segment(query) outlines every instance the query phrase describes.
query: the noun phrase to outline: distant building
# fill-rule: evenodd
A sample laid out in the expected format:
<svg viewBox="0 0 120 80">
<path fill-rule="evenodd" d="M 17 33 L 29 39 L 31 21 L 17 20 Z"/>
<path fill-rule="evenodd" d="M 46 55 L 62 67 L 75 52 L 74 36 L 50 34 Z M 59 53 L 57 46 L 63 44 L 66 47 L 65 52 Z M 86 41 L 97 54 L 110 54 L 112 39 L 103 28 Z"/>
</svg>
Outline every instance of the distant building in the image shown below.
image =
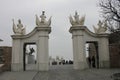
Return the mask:
<svg viewBox="0 0 120 80">
<path fill-rule="evenodd" d="M 110 64 L 111 68 L 120 68 L 120 44 L 116 43 L 117 44 L 113 43 L 115 44 L 110 44 Z"/>
<path fill-rule="evenodd" d="M 71 60 L 66 60 L 62 57 L 56 56 L 56 58 L 52 58 L 50 55 L 49 60 L 49 65 L 62 65 L 69 64 L 73 64 L 73 61 Z"/>
<path fill-rule="evenodd" d="M 57 58 L 52 58 L 50 55 L 49 60 L 49 65 L 62 65 L 63 63 L 64 58 L 62 56 L 61 58 L 58 56 L 55 57 Z"/>
<path fill-rule="evenodd" d="M 2 70 L 6 70 L 4 71 L 8 70 L 11 70 L 11 57 L 12 51 L 12 47 L 4 46 L 0 46 L 0 64 L 4 64 L 4 67 L 3 65 Z"/>
</svg>

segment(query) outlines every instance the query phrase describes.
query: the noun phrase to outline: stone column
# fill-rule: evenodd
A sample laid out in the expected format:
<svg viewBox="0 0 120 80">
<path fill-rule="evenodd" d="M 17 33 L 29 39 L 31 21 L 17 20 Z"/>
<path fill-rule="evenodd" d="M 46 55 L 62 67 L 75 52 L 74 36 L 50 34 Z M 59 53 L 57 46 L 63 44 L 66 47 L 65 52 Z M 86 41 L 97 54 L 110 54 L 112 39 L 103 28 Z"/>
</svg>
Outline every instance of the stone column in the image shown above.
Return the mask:
<svg viewBox="0 0 120 80">
<path fill-rule="evenodd" d="M 81 70 L 87 68 L 87 64 L 85 56 L 85 46 L 84 35 L 83 31 L 84 31 L 83 27 L 85 26 L 72 26 L 70 29 L 70 33 L 72 33 L 73 47 L 73 53 L 74 65 L 74 69 L 80 69 Z"/>
<path fill-rule="evenodd" d="M 48 45 L 49 33 L 51 32 L 51 28 L 49 27 L 41 27 L 39 28 L 39 32 L 38 36 L 39 38 L 37 46 L 38 46 L 37 52 L 38 51 L 37 55 L 37 59 L 38 69 L 40 71 L 48 71 L 49 67 L 49 57 L 48 50 L 49 52 Z"/>
<path fill-rule="evenodd" d="M 102 37 L 99 42 L 99 64 L 100 68 L 109 68 L 110 66 L 110 60 L 109 51 L 109 47 L 108 38 L 106 37 Z"/>
<path fill-rule="evenodd" d="M 21 59 L 22 58 L 22 54 L 21 50 L 22 52 L 21 47 L 21 40 L 20 39 L 16 39 L 14 38 L 18 35 L 15 36 L 15 35 L 12 36 L 13 40 L 13 41 L 12 45 L 13 43 L 12 50 L 12 60 L 11 67 L 12 71 L 23 71 L 23 63 Z"/>
</svg>

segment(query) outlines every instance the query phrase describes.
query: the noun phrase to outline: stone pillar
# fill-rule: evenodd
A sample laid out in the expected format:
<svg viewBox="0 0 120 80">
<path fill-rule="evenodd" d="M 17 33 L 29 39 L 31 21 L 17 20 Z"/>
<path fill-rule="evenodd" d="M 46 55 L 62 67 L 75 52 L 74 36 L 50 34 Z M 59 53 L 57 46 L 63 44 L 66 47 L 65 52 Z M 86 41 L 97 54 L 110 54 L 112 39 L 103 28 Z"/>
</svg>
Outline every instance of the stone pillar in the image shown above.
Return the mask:
<svg viewBox="0 0 120 80">
<path fill-rule="evenodd" d="M 85 46 L 84 35 L 83 31 L 84 33 L 83 27 L 85 26 L 72 26 L 70 29 L 70 33 L 72 33 L 73 47 L 73 53 L 74 65 L 74 69 L 80 69 L 81 70 L 87 68 L 87 64 L 85 56 Z"/>
<path fill-rule="evenodd" d="M 21 53 L 22 54 L 21 50 L 22 52 L 21 47 L 21 40 L 19 39 L 15 39 L 15 37 L 14 39 L 15 35 L 12 36 L 13 40 L 13 41 L 12 45 L 13 43 L 12 50 L 12 57 L 11 70 L 14 71 L 23 71 L 23 63 L 21 59 L 22 57 Z M 17 36 L 17 35 L 16 34 L 16 36 Z"/>
<path fill-rule="evenodd" d="M 40 71 L 48 71 L 49 67 L 49 57 L 48 50 L 49 52 L 48 45 L 49 33 L 51 32 L 51 28 L 49 27 L 40 27 L 39 30 L 40 30 L 38 36 L 39 36 L 38 45 L 37 43 L 38 48 L 37 51 L 38 51 L 37 55 L 37 59 L 38 69 Z"/>
<path fill-rule="evenodd" d="M 98 49 L 99 47 L 99 67 L 102 68 L 109 68 L 110 66 L 110 60 L 109 51 L 109 47 L 108 38 L 106 37 L 102 37 L 99 42 Z"/>
</svg>

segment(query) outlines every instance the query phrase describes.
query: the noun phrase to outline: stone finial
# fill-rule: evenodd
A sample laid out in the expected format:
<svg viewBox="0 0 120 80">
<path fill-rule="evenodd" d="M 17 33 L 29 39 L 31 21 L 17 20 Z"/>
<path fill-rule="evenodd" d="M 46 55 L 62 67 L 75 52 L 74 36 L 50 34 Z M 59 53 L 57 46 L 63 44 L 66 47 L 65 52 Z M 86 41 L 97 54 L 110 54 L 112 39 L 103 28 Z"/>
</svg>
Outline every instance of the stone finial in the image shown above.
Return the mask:
<svg viewBox="0 0 120 80">
<path fill-rule="evenodd" d="M 13 18 L 12 22 L 13 20 L 13 31 L 15 34 L 16 35 L 25 35 L 26 31 L 24 27 L 23 29 L 23 24 L 22 24 L 20 19 L 19 18 L 18 23 L 19 24 L 15 25 L 14 20 Z"/>
<path fill-rule="evenodd" d="M 72 26 L 77 26 L 75 25 L 79 26 L 77 25 L 83 26 L 84 24 L 85 19 L 85 15 L 80 18 L 79 17 L 78 13 L 77 12 L 76 10 L 74 17 L 74 20 L 71 15 L 70 15 L 69 19 Z"/>
<path fill-rule="evenodd" d="M 45 11 L 42 11 L 42 15 L 40 16 L 41 20 L 40 22 L 43 23 L 47 22 L 46 21 Z"/>
<path fill-rule="evenodd" d="M 36 16 L 36 23 L 37 27 L 49 27 L 51 24 L 51 16 L 47 22 L 46 20 L 45 11 L 42 11 L 42 15 L 39 17 L 41 18 L 40 21 L 37 15 Z"/>
<path fill-rule="evenodd" d="M 95 33 L 100 34 L 101 33 L 105 33 L 107 29 L 107 22 L 105 21 L 101 22 L 103 21 L 99 20 L 96 28 L 93 24 L 93 26 Z M 97 29 L 97 27 L 98 27 L 98 28 Z"/>
</svg>

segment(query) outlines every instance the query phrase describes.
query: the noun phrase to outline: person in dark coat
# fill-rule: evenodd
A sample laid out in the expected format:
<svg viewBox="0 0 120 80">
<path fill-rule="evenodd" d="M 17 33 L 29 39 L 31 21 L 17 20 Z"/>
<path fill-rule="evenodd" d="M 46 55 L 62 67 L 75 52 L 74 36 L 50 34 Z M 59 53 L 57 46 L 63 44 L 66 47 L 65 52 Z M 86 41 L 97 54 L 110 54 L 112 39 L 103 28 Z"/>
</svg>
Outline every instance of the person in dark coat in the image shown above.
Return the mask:
<svg viewBox="0 0 120 80">
<path fill-rule="evenodd" d="M 91 61 L 92 59 L 92 67 L 95 68 L 96 67 L 95 64 L 95 57 L 93 55 Z"/>
<path fill-rule="evenodd" d="M 89 56 L 88 59 L 89 68 L 91 68 L 91 58 Z"/>
</svg>

